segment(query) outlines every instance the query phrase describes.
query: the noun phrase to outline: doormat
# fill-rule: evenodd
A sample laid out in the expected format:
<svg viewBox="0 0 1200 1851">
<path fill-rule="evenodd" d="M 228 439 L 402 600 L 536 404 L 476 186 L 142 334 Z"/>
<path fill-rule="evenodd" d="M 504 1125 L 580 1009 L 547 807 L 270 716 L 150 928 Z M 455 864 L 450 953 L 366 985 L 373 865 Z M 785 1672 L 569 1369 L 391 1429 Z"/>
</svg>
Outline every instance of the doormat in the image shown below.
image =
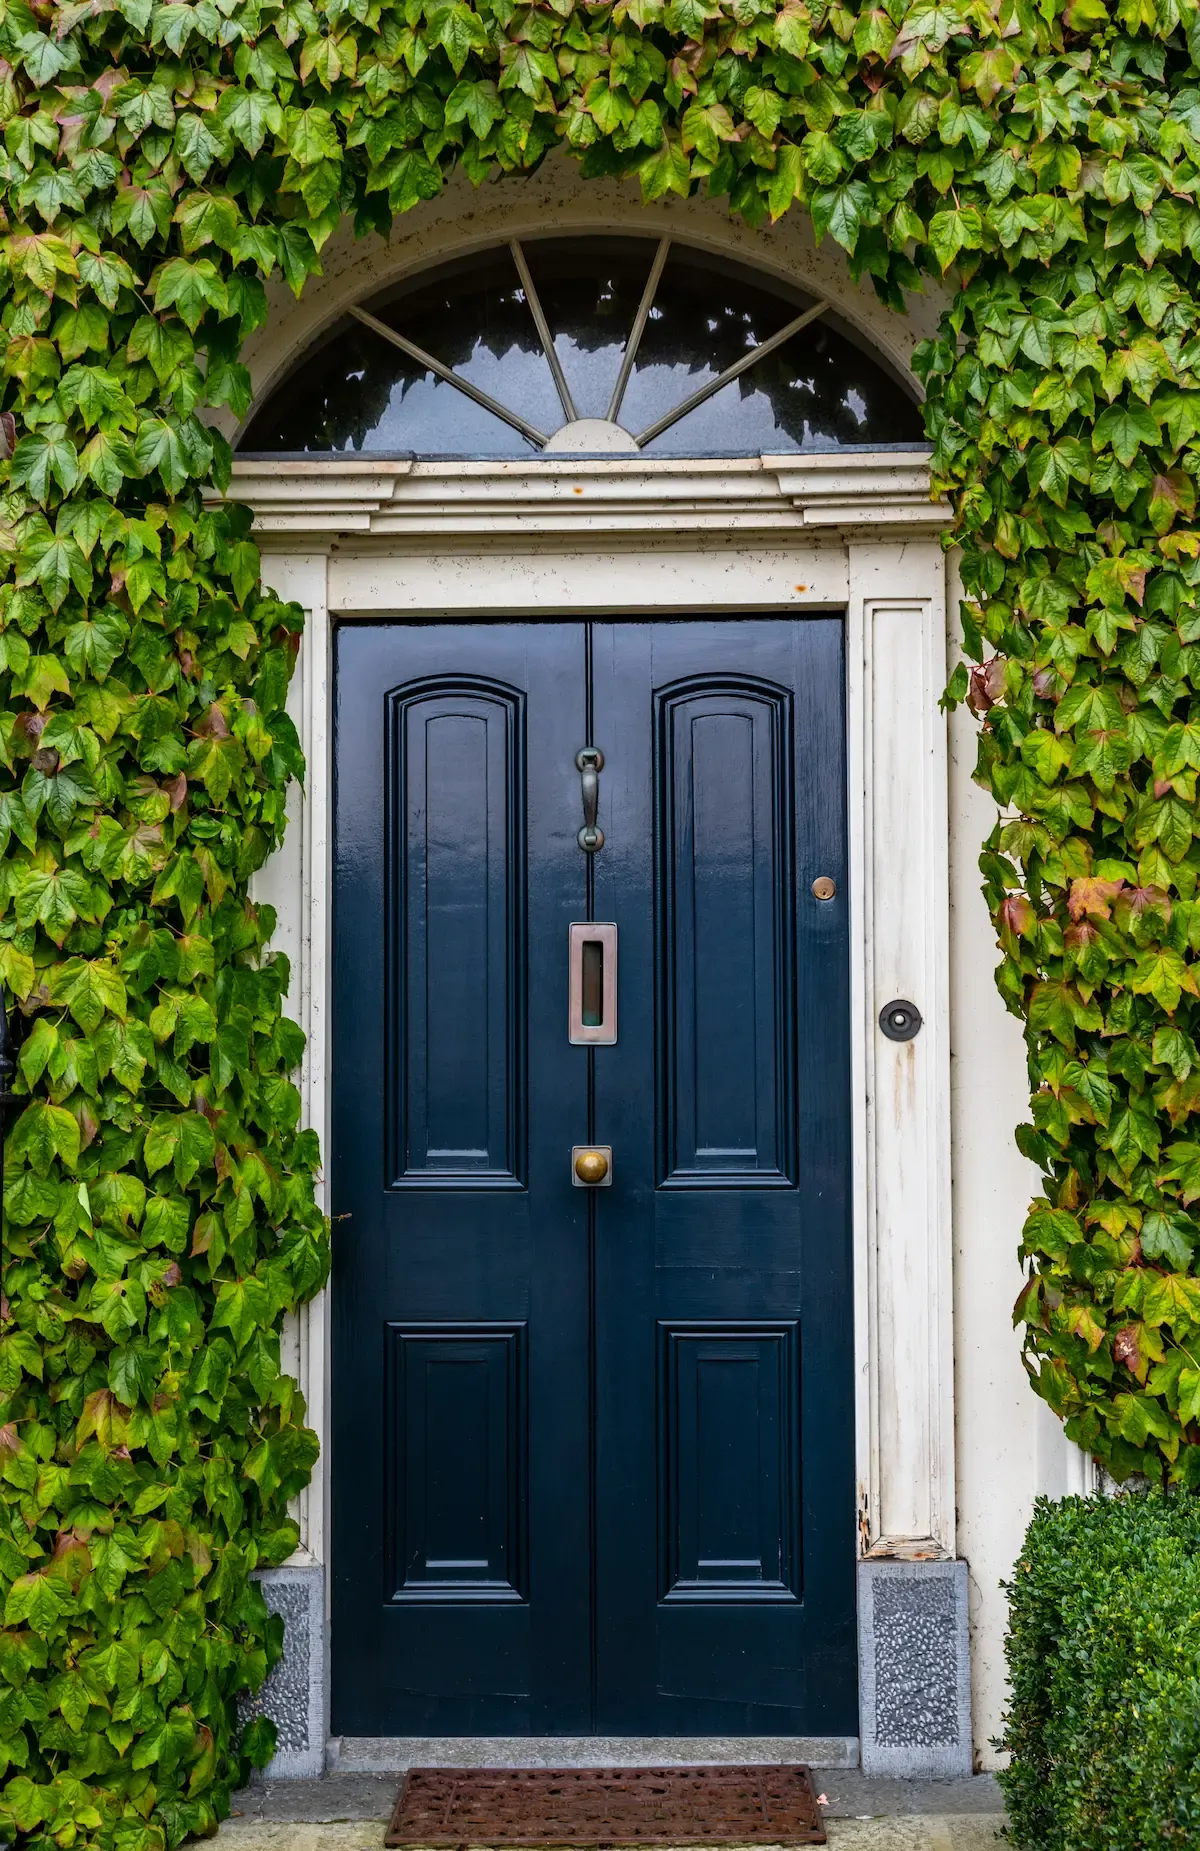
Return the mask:
<svg viewBox="0 0 1200 1851">
<path fill-rule="evenodd" d="M 384 1841 L 386 1846 L 607 1846 L 720 1844 L 825 1845 L 826 1834 L 808 1768 L 799 1765 L 629 1769 L 502 1770 L 413 1768 L 405 1779 Z"/>
</svg>

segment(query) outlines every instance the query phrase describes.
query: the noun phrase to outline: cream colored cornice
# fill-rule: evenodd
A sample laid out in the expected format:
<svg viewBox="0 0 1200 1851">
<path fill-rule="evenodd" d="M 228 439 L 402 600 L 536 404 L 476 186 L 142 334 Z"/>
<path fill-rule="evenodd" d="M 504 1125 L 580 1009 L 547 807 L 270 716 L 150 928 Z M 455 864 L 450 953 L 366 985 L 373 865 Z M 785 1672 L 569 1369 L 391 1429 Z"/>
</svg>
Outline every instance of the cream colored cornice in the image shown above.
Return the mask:
<svg viewBox="0 0 1200 1851">
<path fill-rule="evenodd" d="M 296 461 L 235 459 L 229 494 L 254 509 L 256 537 L 276 552 L 285 539 L 297 545 L 386 542 L 391 549 L 482 538 L 516 544 L 548 534 L 606 546 L 643 543 L 647 537 L 805 534 L 805 538 L 938 533 L 949 524 L 951 510 L 930 500 L 928 455 L 917 451 L 774 456 L 729 460 L 678 461 L 620 457 L 461 462 L 332 458 Z"/>
</svg>

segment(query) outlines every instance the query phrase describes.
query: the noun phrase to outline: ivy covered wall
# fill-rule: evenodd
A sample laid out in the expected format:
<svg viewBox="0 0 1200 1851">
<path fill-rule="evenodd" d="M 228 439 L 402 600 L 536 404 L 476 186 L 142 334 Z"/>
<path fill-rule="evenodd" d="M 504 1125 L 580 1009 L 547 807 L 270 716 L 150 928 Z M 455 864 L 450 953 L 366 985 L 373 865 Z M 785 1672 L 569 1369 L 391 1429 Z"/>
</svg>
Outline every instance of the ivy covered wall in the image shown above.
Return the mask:
<svg viewBox="0 0 1200 1851">
<path fill-rule="evenodd" d="M 653 197 L 706 190 L 757 227 L 804 209 L 898 312 L 924 275 L 945 276 L 954 294 L 938 339 L 921 349 L 936 486 L 956 507 L 968 659 L 950 688 L 982 717 L 980 775 L 1003 811 L 981 863 L 1001 942 L 1000 989 L 1027 1026 L 1033 1118 L 1018 1136 L 1046 1179 L 1023 1233 L 1028 1282 L 1018 1306 L 1033 1383 L 1107 1468 L 1200 1485 L 1200 1187 L 1197 776 L 1200 766 L 1200 446 L 1200 20 L 1194 0 L 905 0 L 857 11 L 821 0 L 534 0 L 286 0 L 0 0 L 4 385 L 0 413 L 0 974 L 21 1006 L 20 1101 L 7 1142 L 0 1348 L 0 1827 L 25 1847 L 158 1851 L 224 1816 L 231 1784 L 271 1751 L 269 1724 L 237 1734 L 236 1693 L 259 1683 L 279 1644 L 251 1571 L 284 1560 L 296 1538 L 286 1501 L 305 1480 L 316 1445 L 278 1355 L 280 1319 L 325 1279 L 327 1234 L 313 1201 L 316 1140 L 298 1125 L 299 1033 L 280 1011 L 288 974 L 247 885 L 282 830 L 285 784 L 303 771 L 284 704 L 301 614 L 264 593 L 244 510 L 204 511 L 202 485 L 229 482 L 229 450 L 203 414 L 249 407 L 240 343 L 265 318 L 264 280 L 277 269 L 298 293 L 343 216 L 370 232 L 437 193 L 456 163 L 475 181 L 528 171 L 555 147 Z"/>
</svg>

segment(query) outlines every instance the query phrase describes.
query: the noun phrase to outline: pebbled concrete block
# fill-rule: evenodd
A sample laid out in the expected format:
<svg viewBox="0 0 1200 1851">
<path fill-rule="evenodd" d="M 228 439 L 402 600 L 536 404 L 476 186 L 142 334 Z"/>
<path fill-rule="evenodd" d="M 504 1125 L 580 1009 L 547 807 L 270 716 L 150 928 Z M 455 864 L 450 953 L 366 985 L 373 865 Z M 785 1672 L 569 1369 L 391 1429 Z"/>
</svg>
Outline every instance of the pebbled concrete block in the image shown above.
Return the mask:
<svg viewBox="0 0 1200 1851">
<path fill-rule="evenodd" d="M 326 1665 L 324 1597 L 324 1570 L 319 1566 L 286 1566 L 259 1575 L 268 1608 L 284 1617 L 285 1625 L 283 1656 L 267 1678 L 260 1692 L 244 1706 L 245 1718 L 264 1712 L 275 1722 L 278 1733 L 276 1753 L 263 1775 L 267 1778 L 317 1778 L 325 1772 Z"/>
<path fill-rule="evenodd" d="M 947 1779 L 971 1774 L 973 1764 L 967 1597 L 968 1567 L 963 1561 L 902 1562 L 884 1559 L 859 1563 L 860 1734 L 863 1773 Z"/>
</svg>

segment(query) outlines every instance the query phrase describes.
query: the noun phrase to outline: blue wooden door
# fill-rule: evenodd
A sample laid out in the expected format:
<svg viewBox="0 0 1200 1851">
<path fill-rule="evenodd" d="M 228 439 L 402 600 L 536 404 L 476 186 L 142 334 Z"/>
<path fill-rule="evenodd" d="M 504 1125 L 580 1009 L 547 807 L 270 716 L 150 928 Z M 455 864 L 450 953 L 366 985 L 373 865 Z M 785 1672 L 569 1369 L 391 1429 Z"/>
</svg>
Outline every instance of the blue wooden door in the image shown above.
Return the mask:
<svg viewBox="0 0 1200 1851">
<path fill-rule="evenodd" d="M 706 621 L 345 626 L 338 634 L 335 768 L 333 1457 L 333 1727 L 345 1734 L 855 1734 L 856 1724 L 844 747 L 841 620 L 763 618 Z M 568 926 L 587 919 L 617 924 L 619 1036 L 612 1046 L 568 1042 Z M 578 750 L 599 746 L 602 849 L 584 854 Z M 572 1146 L 612 1146 L 611 1186 L 573 1187 Z M 822 874 L 838 886 L 828 902 L 810 891 Z"/>
</svg>

